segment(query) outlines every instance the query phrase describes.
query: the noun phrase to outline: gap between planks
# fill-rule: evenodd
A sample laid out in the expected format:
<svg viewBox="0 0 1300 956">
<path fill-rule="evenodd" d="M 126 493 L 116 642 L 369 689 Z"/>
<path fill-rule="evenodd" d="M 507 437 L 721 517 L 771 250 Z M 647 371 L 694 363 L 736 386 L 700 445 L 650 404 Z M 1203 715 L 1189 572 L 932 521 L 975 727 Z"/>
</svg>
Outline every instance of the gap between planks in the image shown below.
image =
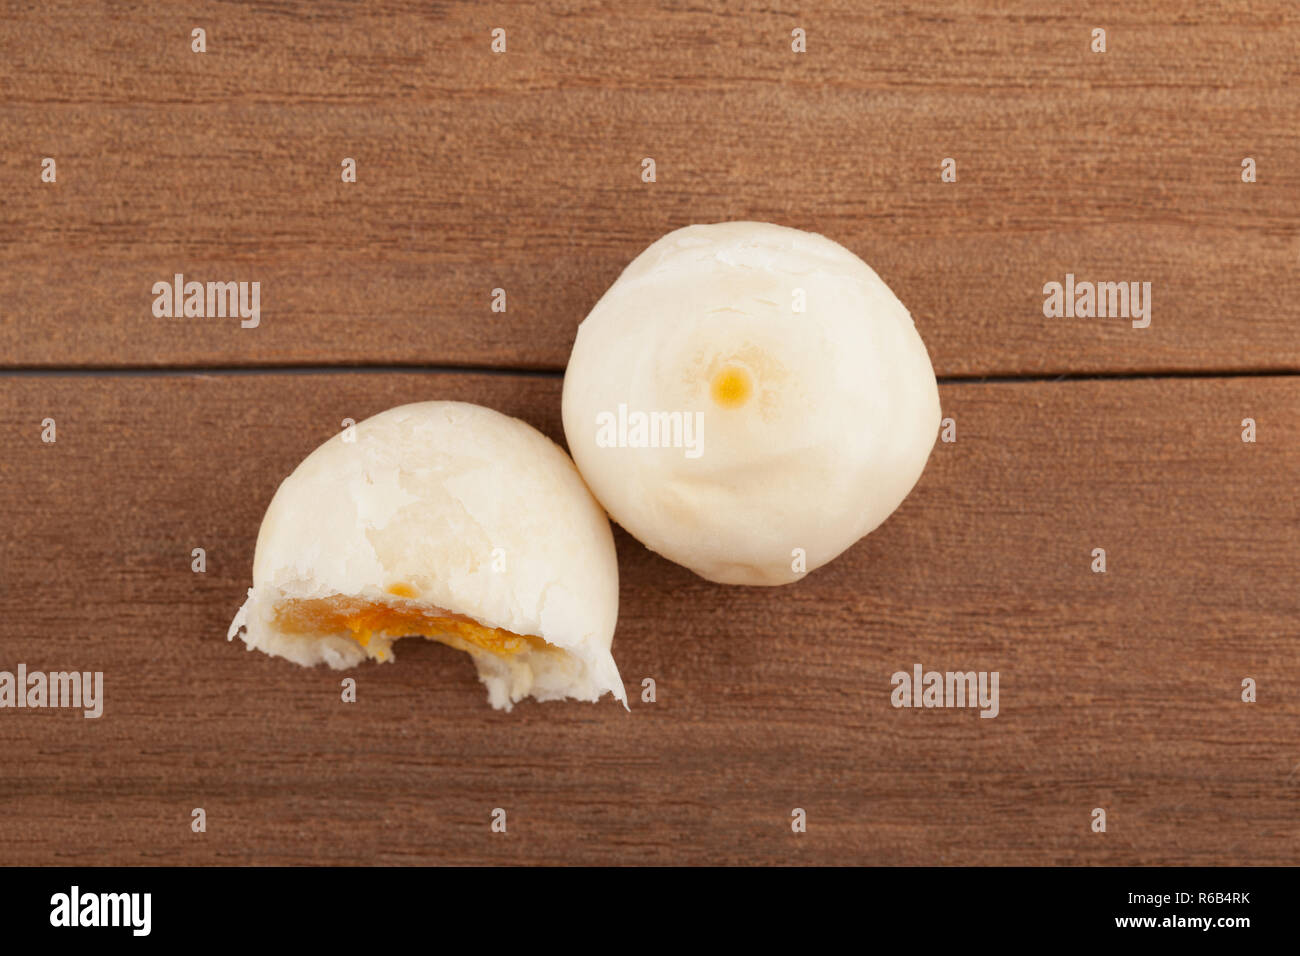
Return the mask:
<svg viewBox="0 0 1300 956">
<path fill-rule="evenodd" d="M 0 368 L 0 379 L 22 377 L 126 377 L 375 374 L 450 374 L 512 376 L 563 379 L 564 370 L 489 366 L 435 365 L 353 365 L 159 366 L 14 367 Z M 1018 374 L 937 376 L 939 385 L 1042 383 L 1082 381 L 1192 379 L 1285 378 L 1300 377 L 1300 369 L 1221 370 L 1181 370 L 1142 372 L 1032 373 Z"/>
</svg>

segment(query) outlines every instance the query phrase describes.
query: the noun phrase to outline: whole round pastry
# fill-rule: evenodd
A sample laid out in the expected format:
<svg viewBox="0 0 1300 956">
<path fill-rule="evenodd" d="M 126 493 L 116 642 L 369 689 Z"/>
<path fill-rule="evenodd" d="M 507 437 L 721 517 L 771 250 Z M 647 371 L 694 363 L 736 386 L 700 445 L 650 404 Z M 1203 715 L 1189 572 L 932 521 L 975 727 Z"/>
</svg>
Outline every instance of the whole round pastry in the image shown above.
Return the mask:
<svg viewBox="0 0 1300 956">
<path fill-rule="evenodd" d="M 906 308 L 871 268 L 848 249 L 820 235 L 766 223 L 735 222 L 685 227 L 660 238 L 630 264 L 581 323 L 566 372 L 562 415 L 570 452 L 588 486 L 612 517 L 647 547 L 715 582 L 756 585 L 785 584 L 831 560 L 883 522 L 916 485 L 935 441 L 941 416 L 937 385 L 927 351 Z"/>
</svg>

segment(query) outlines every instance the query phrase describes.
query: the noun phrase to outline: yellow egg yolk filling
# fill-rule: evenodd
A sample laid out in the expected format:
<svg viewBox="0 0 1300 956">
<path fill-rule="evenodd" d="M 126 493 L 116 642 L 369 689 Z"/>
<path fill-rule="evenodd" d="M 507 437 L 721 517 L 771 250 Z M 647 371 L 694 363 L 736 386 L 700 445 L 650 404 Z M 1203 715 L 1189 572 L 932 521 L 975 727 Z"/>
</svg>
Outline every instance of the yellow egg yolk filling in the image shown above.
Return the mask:
<svg viewBox="0 0 1300 956">
<path fill-rule="evenodd" d="M 746 369 L 733 365 L 722 369 L 713 377 L 710 388 L 711 397 L 715 403 L 724 408 L 739 408 L 748 401 L 753 391 L 752 378 Z"/>
<path fill-rule="evenodd" d="M 321 599 L 297 599 L 281 602 L 275 609 L 275 624 L 284 633 L 326 635 L 345 632 L 362 647 L 367 649 L 376 634 L 391 639 L 410 636 L 424 636 L 468 652 L 485 651 L 501 657 L 509 657 L 526 651 L 550 647 L 543 639 L 481 624 L 465 616 L 436 607 L 411 603 L 389 604 L 342 596 Z M 415 593 L 406 585 L 398 585 L 388 589 L 394 596 L 407 597 Z M 382 660 L 385 656 L 381 650 L 377 655 Z"/>
</svg>

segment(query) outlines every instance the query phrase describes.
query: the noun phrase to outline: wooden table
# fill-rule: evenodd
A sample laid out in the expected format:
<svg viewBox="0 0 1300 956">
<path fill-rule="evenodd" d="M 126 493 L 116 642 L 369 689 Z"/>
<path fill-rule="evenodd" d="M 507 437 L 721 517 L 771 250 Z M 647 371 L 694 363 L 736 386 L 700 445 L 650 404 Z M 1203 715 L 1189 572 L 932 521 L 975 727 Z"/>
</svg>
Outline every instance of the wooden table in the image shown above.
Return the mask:
<svg viewBox="0 0 1300 956">
<path fill-rule="evenodd" d="M 0 710 L 0 864 L 390 863 L 1253 864 L 1300 862 L 1297 656 L 1300 651 L 1300 330 L 1300 101 L 1295 4 L 1158 2 L 1117 9 L 1051 2 L 817 5 L 815 14 L 758 3 L 517 5 L 300 2 L 265 6 L 25 4 L 0 20 L 0 497 L 0 669 L 103 671 L 106 712 L 97 721 L 63 710 Z M 633 704 L 561 702 L 492 712 L 468 659 L 434 643 L 404 642 L 398 664 L 357 669 L 358 703 L 341 703 L 337 672 L 301 669 L 223 639 L 248 584 L 259 518 L 281 478 L 341 424 L 407 401 L 454 397 L 517 414 L 560 441 L 560 380 L 577 324 L 633 255 L 670 228 L 725 219 L 766 219 L 825 233 L 867 259 L 910 308 L 932 355 L 958 441 L 938 444 L 920 484 L 892 519 L 841 558 L 789 588 L 712 586 L 616 532 L 623 588 L 614 650 Z M 1001 673 L 1000 713 L 891 707 L 891 674 L 915 666 Z M 260 281 L 262 321 L 154 318 L 152 284 L 180 272 L 190 279 Z M 1042 287 L 1066 277 L 1153 284 L 1150 328 L 1118 318 L 1044 318 Z M 638 701 L 642 678 L 657 681 L 657 703 Z M 1093 27 L 1107 30 L 1107 53 L 1091 52 Z M 491 311 L 492 289 L 507 289 L 508 312 Z M 506 29 L 507 52 L 491 52 L 492 28 Z M 807 833 L 791 832 L 792 809 L 807 811 Z M 496 807 L 508 810 L 507 833 L 489 828 Z M 342 159 L 356 159 L 357 182 L 341 182 Z M 940 181 L 943 159 L 956 159 L 957 182 Z M 193 28 L 206 29 L 206 53 L 191 52 Z M 1242 442 L 1242 419 L 1256 420 L 1258 442 Z M 793 29 L 806 30 L 807 53 L 791 52 Z"/>
</svg>

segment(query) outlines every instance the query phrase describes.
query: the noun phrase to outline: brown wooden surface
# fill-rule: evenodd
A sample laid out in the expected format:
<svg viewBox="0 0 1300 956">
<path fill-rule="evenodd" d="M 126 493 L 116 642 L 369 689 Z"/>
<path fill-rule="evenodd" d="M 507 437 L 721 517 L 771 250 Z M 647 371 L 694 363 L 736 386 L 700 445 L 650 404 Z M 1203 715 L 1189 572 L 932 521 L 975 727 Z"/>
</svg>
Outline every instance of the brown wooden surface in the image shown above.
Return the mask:
<svg viewBox="0 0 1300 956">
<path fill-rule="evenodd" d="M 1092 5 L 1048 3 L 818 4 L 816 13 L 754 5 L 386 3 L 10 5 L 0 27 L 0 668 L 104 670 L 106 716 L 93 721 L 65 711 L 0 711 L 0 863 L 591 863 L 1294 864 L 1300 862 L 1297 657 L 1300 437 L 1300 172 L 1299 15 L 1293 3 Z M 665 231 L 690 221 L 767 219 L 824 232 L 867 258 L 912 310 L 942 377 L 942 399 L 959 441 L 938 445 L 917 490 L 878 532 L 800 584 L 772 590 L 707 584 L 617 532 L 623 599 L 614 647 L 633 705 L 523 702 L 511 715 L 492 711 L 467 659 L 443 646 L 404 641 L 398 664 L 357 669 L 359 703 L 339 702 L 339 673 L 299 668 L 223 640 L 248 583 L 258 522 L 280 479 L 341 424 L 407 401 L 455 397 L 521 416 L 558 439 L 560 378 L 576 325 L 629 259 Z M 1042 284 L 1070 270 L 1083 278 L 1153 282 L 1153 324 L 1042 318 Z M 913 666 L 1001 672 L 1001 716 L 890 707 L 890 675 Z M 261 281 L 263 322 L 153 319 L 151 285 L 179 271 L 194 279 Z M 483 366 L 493 373 L 359 368 L 369 365 Z M 508 29 L 508 54 L 488 53 L 490 27 Z M 1110 53 L 1088 52 L 1091 27 L 1107 27 Z M 359 159 L 359 183 L 338 182 L 341 157 Z M 189 53 L 191 27 L 208 29 L 208 54 Z M 789 53 L 792 27 L 808 29 L 809 54 Z M 958 159 L 959 183 L 938 182 L 942 157 Z M 1259 183 L 1239 182 L 1242 157 L 1259 161 Z M 38 181 L 45 155 L 58 159 L 58 184 Z M 508 809 L 509 833 L 489 832 L 492 808 Z M 659 182 L 639 182 L 641 157 L 657 159 Z M 1108 809 L 1108 833 L 1089 832 L 1092 808 Z M 643 677 L 658 681 L 658 703 L 638 702 Z M 808 810 L 808 833 L 790 833 L 792 808 Z M 1259 443 L 1240 441 L 1242 418 L 1259 421 Z M 1092 548 L 1108 550 L 1108 573 L 1089 571 Z M 509 293 L 507 314 L 488 311 L 495 286 Z M 1239 701 L 1242 678 L 1259 682 L 1258 703 Z M 190 572 L 193 547 L 207 549 L 208 573 Z M 192 808 L 206 808 L 208 833 L 190 832 Z M 45 417 L 57 419 L 58 443 L 40 442 Z"/>
<path fill-rule="evenodd" d="M 1168 0 L 1131 6 L 958 0 L 933 5 L 818 3 L 818 13 L 781 13 L 764 3 L 701 5 L 570 3 L 546 8 L 421 3 L 216 5 L 33 3 L 0 20 L 0 190 L 0 353 L 18 365 L 417 363 L 563 368 L 576 325 L 630 259 L 663 232 L 693 222 L 757 218 L 824 232 L 872 263 L 916 316 L 941 375 L 1300 368 L 1300 224 L 1300 72 L 1296 58 L 1300 8 L 1288 1 L 1201 6 Z M 1065 276 L 1153 282 L 1153 326 L 1138 333 L 1121 320 L 1043 319 L 1043 283 Z M 261 281 L 264 324 L 152 318 L 150 288 L 178 271 L 198 280 Z M 57 158 L 59 183 L 39 182 L 40 157 Z M 489 53 L 490 27 L 507 28 L 508 53 Z M 1089 52 L 1091 27 L 1107 27 L 1109 53 Z M 191 27 L 207 27 L 208 53 L 190 53 Z M 790 52 L 792 27 L 808 30 L 809 53 Z M 358 159 L 358 183 L 340 182 L 342 158 Z M 942 158 L 958 160 L 958 183 L 940 183 Z M 1240 161 L 1256 158 L 1260 181 L 1242 184 Z M 507 289 L 509 312 L 489 311 L 494 287 Z M 640 182 L 640 161 L 655 158 L 658 182 Z"/>
<path fill-rule="evenodd" d="M 392 373 L 348 374 L 8 378 L 4 389 L 1 477 L 13 514 L 2 557 L 5 663 L 105 671 L 106 716 L 92 721 L 62 711 L 0 713 L 0 752 L 6 754 L 0 832 L 6 862 L 359 862 L 1294 863 L 1298 838 L 1295 661 L 1300 508 L 1293 493 L 1300 401 L 1294 380 L 1244 379 L 946 385 L 941 400 L 959 424 L 958 443 L 939 446 L 918 488 L 889 522 L 839 560 L 785 589 L 728 588 L 703 582 L 618 533 L 622 609 L 614 649 L 634 705 L 524 702 L 511 715 L 492 712 L 466 658 L 442 646 L 405 641 L 395 664 L 361 667 L 357 704 L 339 702 L 339 673 L 305 669 L 226 643 L 223 633 L 249 582 L 256 527 L 280 477 L 342 421 L 415 399 L 460 397 L 518 415 L 560 438 L 556 378 Z M 967 711 L 892 709 L 889 675 L 919 662 L 928 668 L 1000 671 L 1002 714 L 991 721 Z M 42 445 L 36 423 L 48 415 L 60 422 L 57 445 Z M 1260 422 L 1260 443 L 1241 443 L 1238 422 L 1248 414 Z M 489 833 L 492 808 L 508 809 L 509 833 Z M 1243 676 L 1259 682 L 1259 703 L 1238 701 Z M 1109 833 L 1089 832 L 1090 812 L 1108 808 Z M 793 807 L 809 811 L 808 834 L 789 832 Z M 658 682 L 658 703 L 636 701 L 645 676 Z M 190 572 L 191 548 L 207 548 L 209 572 Z M 1107 548 L 1109 572 L 1090 572 L 1091 548 Z M 189 812 L 206 808 L 209 832 L 190 833 Z"/>
</svg>

